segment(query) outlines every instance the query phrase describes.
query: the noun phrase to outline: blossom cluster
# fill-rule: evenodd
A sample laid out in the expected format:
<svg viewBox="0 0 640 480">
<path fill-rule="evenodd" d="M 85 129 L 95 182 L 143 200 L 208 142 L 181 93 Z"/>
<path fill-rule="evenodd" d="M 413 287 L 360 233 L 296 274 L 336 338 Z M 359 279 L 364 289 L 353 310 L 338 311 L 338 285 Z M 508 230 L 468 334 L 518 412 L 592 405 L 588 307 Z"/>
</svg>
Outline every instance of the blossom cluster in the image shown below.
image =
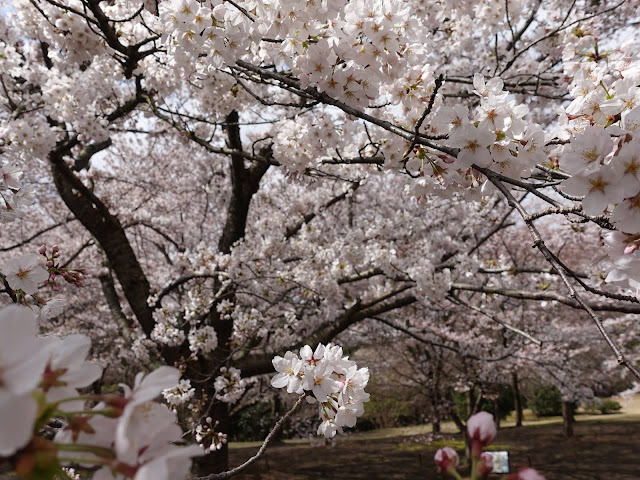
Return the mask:
<svg viewBox="0 0 640 480">
<path fill-rule="evenodd" d="M 215 398 L 226 403 L 236 403 L 243 395 L 246 389 L 247 383 L 246 379 L 241 378 L 240 371 L 239 369 L 232 367 L 221 367 L 220 370 L 221 375 L 217 376 L 214 383 L 214 388 L 216 392 Z"/>
<path fill-rule="evenodd" d="M 278 373 L 272 378 L 271 383 L 275 388 L 287 388 L 287 392 L 301 394 L 307 392 L 309 403 L 318 402 L 321 422 L 317 432 L 331 438 L 338 432 L 342 432 L 342 427 L 354 427 L 358 417 L 364 413 L 364 403 L 369 401 L 369 394 L 364 391 L 369 379 L 369 372 L 367 368 L 358 368 L 356 363 L 343 356 L 342 347 L 331 344 L 319 344 L 314 351 L 307 344 L 299 350 L 300 356 L 288 351 L 284 357 L 276 356 L 272 363 Z"/>
<path fill-rule="evenodd" d="M 216 421 L 214 423 L 211 417 L 207 417 L 204 422 L 197 425 L 195 431 L 195 438 L 200 446 L 204 447 L 205 451 L 213 452 L 221 449 L 227 442 L 227 434 L 215 430 L 220 422 Z"/>
<path fill-rule="evenodd" d="M 191 381 L 183 378 L 176 386 L 162 390 L 162 394 L 168 404 L 175 407 L 184 404 L 193 398 L 195 394 L 195 388 L 191 387 Z"/>
<path fill-rule="evenodd" d="M 587 215 L 608 217 L 619 232 L 604 235 L 613 265 L 606 281 L 637 289 L 640 279 L 639 270 L 628 266 L 638 264 L 637 237 L 640 231 L 640 103 L 640 61 L 631 57 L 627 46 L 604 52 L 599 51 L 597 28 L 586 26 L 579 30 L 564 35 L 566 41 L 563 52 L 564 70 L 571 80 L 569 87 L 573 100 L 564 110 L 559 108 L 560 128 L 556 136 L 565 143 L 551 153 L 557 158 L 559 168 L 571 176 L 558 187 L 563 193 L 581 200 L 582 208 Z M 603 57 L 608 61 L 591 61 Z"/>
</svg>

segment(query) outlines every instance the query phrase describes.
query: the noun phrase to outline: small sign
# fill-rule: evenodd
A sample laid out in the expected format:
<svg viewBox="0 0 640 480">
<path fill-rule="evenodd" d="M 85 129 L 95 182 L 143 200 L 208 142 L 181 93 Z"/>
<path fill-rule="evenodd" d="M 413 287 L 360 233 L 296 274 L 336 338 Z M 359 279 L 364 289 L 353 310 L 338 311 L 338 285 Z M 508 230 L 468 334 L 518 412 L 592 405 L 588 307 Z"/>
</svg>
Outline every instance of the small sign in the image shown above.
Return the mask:
<svg viewBox="0 0 640 480">
<path fill-rule="evenodd" d="M 487 451 L 492 456 L 493 464 L 493 468 L 492 473 L 510 473 L 509 464 L 508 451 Z"/>
</svg>

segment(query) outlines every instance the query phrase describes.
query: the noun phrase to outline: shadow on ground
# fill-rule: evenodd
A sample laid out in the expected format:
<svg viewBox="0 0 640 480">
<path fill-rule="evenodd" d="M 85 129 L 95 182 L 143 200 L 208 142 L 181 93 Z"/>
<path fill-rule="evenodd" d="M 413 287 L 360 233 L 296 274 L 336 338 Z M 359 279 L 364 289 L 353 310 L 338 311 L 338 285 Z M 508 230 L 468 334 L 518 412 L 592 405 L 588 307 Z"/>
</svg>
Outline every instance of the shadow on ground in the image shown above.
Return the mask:
<svg viewBox="0 0 640 480">
<path fill-rule="evenodd" d="M 444 478 L 436 473 L 433 455 L 436 449 L 448 443 L 460 451 L 462 436 L 446 433 L 439 442 L 429 443 L 429 435 L 403 436 L 371 439 L 366 435 L 340 436 L 332 446 L 312 446 L 308 444 L 284 444 L 270 447 L 265 456 L 236 478 L 240 480 L 299 480 L 314 479 L 331 480 L 434 479 Z M 531 465 L 545 475 L 548 480 L 560 479 L 585 480 L 640 480 L 640 421 L 589 421 L 576 423 L 574 438 L 564 439 L 561 425 L 546 425 L 505 428 L 499 431 L 495 445 L 510 452 L 512 472 L 521 466 Z M 232 466 L 241 463 L 256 452 L 256 448 L 235 448 L 230 451 Z"/>
</svg>

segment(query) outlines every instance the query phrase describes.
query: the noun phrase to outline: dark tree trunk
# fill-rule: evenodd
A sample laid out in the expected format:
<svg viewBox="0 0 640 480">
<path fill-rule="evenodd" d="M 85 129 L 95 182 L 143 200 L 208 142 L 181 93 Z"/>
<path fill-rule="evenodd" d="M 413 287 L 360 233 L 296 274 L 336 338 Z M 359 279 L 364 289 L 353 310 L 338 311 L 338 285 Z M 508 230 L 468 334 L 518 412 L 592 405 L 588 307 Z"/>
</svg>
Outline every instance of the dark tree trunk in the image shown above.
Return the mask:
<svg viewBox="0 0 640 480">
<path fill-rule="evenodd" d="M 244 238 L 251 199 L 258 190 L 260 181 L 270 165 L 254 163 L 249 166 L 245 166 L 245 159 L 240 153 L 242 149 L 238 113 L 234 110 L 226 118 L 227 143 L 230 148 L 239 152 L 232 155 L 230 165 L 232 185 L 231 192 L 224 229 L 218 243 L 218 248 L 221 253 L 230 253 L 234 244 Z M 215 379 L 219 374 L 219 368 L 225 365 L 231 352 L 230 341 L 233 330 L 233 321 L 221 319 L 219 315 L 215 310 L 210 315 L 209 322 L 215 328 L 218 339 L 218 347 L 213 353 L 213 358 L 206 363 L 206 370 L 200 372 L 211 379 L 206 386 L 208 395 L 211 400 L 215 394 L 213 383 Z M 228 444 L 225 443 L 222 448 L 196 460 L 195 465 L 196 476 L 204 476 L 229 470 Z M 216 430 L 227 434 L 231 433 L 232 424 L 228 404 L 215 401 L 210 416 L 219 423 Z M 232 290 L 227 298 L 234 301 L 234 294 Z M 270 155 L 270 151 L 260 153 Z"/>
<path fill-rule="evenodd" d="M 432 429 L 432 433 L 436 434 L 441 433 L 441 424 L 439 412 L 436 409 L 433 414 Z"/>
<path fill-rule="evenodd" d="M 441 376 L 443 364 L 442 363 L 442 352 L 438 352 L 441 354 L 434 360 L 435 364 L 433 370 L 433 387 L 431 390 L 431 401 L 433 414 L 432 415 L 432 433 L 441 433 L 441 406 L 442 402 L 441 398 L 440 387 Z"/>
<path fill-rule="evenodd" d="M 49 155 L 54 182 L 60 196 L 75 216 L 100 244 L 121 285 L 127 300 L 145 334 L 149 337 L 154 325 L 151 308 L 147 305 L 147 299 L 150 293 L 150 285 L 127 238 L 123 227 L 119 220 L 112 214 L 99 198 L 94 195 L 75 175 L 65 163 L 64 156 L 66 149 L 59 150 L 54 149 Z"/>
<path fill-rule="evenodd" d="M 474 387 L 471 387 L 467 392 L 467 419 L 472 416 L 475 412 L 474 411 L 475 402 Z"/>
<path fill-rule="evenodd" d="M 563 401 L 562 404 L 563 428 L 565 437 L 570 439 L 573 435 L 573 426 L 575 421 L 574 414 L 574 402 L 569 402 Z"/>
<path fill-rule="evenodd" d="M 219 368 L 224 365 L 231 351 L 230 342 L 233 329 L 233 321 L 220 318 L 219 313 L 213 312 L 209 319 L 211 324 L 215 329 L 218 339 L 218 346 L 212 353 L 211 358 L 200 362 L 197 366 L 197 371 L 187 370 L 188 376 L 196 379 L 205 377 L 209 378 L 208 382 L 203 386 L 209 402 L 213 402 L 209 415 L 214 422 L 219 422 L 214 430 L 230 435 L 232 425 L 228 404 L 215 399 L 214 380 L 220 373 Z M 221 448 L 195 460 L 194 465 L 195 473 L 199 476 L 204 476 L 213 473 L 219 473 L 229 469 L 228 443 L 224 443 Z"/>
<path fill-rule="evenodd" d="M 516 418 L 516 427 L 522 426 L 523 418 L 523 412 L 522 399 L 521 394 L 519 388 L 519 384 L 517 372 L 513 371 L 512 374 L 512 387 L 514 398 L 514 406 Z"/>
</svg>

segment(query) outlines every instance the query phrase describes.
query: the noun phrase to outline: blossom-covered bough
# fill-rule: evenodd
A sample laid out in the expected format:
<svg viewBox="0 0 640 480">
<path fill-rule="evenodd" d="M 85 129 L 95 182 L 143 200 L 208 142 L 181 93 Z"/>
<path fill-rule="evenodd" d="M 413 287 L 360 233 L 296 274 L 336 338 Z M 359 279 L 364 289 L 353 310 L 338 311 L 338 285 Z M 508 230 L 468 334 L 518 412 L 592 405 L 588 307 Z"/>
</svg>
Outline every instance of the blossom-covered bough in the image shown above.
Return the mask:
<svg viewBox="0 0 640 480">
<path fill-rule="evenodd" d="M 567 401 L 584 398 L 615 369 L 612 365 L 584 367 L 584 357 L 607 359 L 575 310 L 587 312 L 618 363 L 638 379 L 635 315 L 639 314 L 640 161 L 637 157 L 640 71 L 637 46 L 633 42 L 638 7 L 629 1 L 451 0 L 445 1 L 177 0 L 167 1 L 5 0 L 0 11 L 0 175 L 1 268 L 4 291 L 11 301 L 37 309 L 43 333 L 81 331 L 92 337 L 95 357 L 106 367 L 103 383 L 120 384 L 122 375 L 164 364 L 178 367 L 185 380 L 161 387 L 186 430 L 211 453 L 197 457 L 197 470 L 202 476 L 227 470 L 225 436 L 230 430 L 231 403 L 239 407 L 256 401 L 257 375 L 294 368 L 296 376 L 276 378 L 274 385 L 318 399 L 324 433 L 352 424 L 365 398 L 335 390 L 347 376 L 360 385 L 365 375 L 335 365 L 307 371 L 305 346 L 368 339 L 373 328 L 387 336 L 404 335 L 454 358 L 466 368 L 452 374 L 451 385 L 489 390 L 504 372 L 536 375 L 557 385 Z M 60 298 L 40 294 L 45 281 L 55 292 L 64 282 L 85 288 L 67 292 L 66 312 Z M 39 265 L 32 254 L 43 241 L 54 246 Z M 515 301 L 540 301 L 539 314 Z M 312 385 L 315 372 L 326 376 L 326 388 Z M 541 255 L 533 256 L 524 246 L 534 246 Z"/>
</svg>

